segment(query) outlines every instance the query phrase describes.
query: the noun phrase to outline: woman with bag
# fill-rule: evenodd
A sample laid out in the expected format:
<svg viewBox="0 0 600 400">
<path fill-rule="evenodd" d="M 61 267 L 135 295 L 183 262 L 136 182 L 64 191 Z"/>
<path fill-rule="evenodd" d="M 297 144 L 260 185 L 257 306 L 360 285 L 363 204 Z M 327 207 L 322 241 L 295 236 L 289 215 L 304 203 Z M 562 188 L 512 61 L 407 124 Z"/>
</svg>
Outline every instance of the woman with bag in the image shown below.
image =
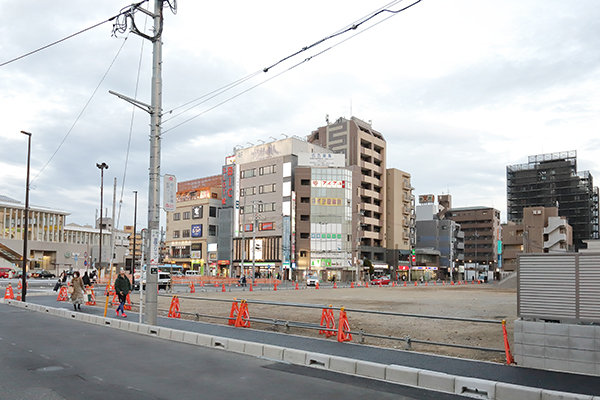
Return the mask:
<svg viewBox="0 0 600 400">
<path fill-rule="evenodd" d="M 81 279 L 80 274 L 78 271 L 74 271 L 71 283 L 72 287 L 71 300 L 73 304 L 75 310 L 81 310 L 81 305 L 84 301 L 84 290 L 85 290 L 82 278 Z"/>
</svg>

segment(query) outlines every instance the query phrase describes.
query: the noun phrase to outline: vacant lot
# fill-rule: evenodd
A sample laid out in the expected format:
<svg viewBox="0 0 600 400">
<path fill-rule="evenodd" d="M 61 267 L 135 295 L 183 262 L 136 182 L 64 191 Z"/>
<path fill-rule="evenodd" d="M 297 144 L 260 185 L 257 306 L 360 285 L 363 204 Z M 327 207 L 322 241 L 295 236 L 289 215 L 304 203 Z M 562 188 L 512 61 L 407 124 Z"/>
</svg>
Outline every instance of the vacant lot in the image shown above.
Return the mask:
<svg viewBox="0 0 600 400">
<path fill-rule="evenodd" d="M 257 300 L 292 304 L 329 305 L 347 308 L 349 324 L 352 332 L 362 330 L 366 333 L 392 337 L 463 345 L 482 348 L 504 349 L 502 324 L 495 324 L 401 316 L 394 316 L 359 312 L 351 310 L 381 311 L 426 316 L 447 316 L 465 318 L 506 321 L 509 340 L 512 346 L 513 332 L 513 322 L 516 318 L 516 289 L 494 284 L 448 286 L 430 286 L 347 288 L 305 288 L 301 286 L 299 290 L 224 292 L 213 288 L 204 289 L 196 288 L 196 294 L 180 294 L 180 306 L 182 312 L 228 317 L 234 298 L 248 300 L 250 318 L 303 322 L 319 325 L 321 318 L 321 308 L 306 308 L 252 303 Z M 413 342 L 412 350 L 490 361 L 505 362 L 504 353 L 427 345 Z M 406 342 L 382 338 L 365 337 L 365 343 L 370 345 L 405 349 Z M 287 333 L 318 337 L 318 330 L 290 327 Z M 252 328 L 256 329 L 286 331 L 285 327 L 269 324 L 252 322 Z M 158 308 L 168 310 L 171 301 L 169 297 L 160 296 Z M 227 320 L 199 317 L 203 321 L 227 324 Z M 335 310 L 336 327 L 340 311 Z M 359 336 L 354 334 L 353 340 L 358 342 Z M 182 317 L 192 319 L 196 317 L 183 315 Z"/>
</svg>

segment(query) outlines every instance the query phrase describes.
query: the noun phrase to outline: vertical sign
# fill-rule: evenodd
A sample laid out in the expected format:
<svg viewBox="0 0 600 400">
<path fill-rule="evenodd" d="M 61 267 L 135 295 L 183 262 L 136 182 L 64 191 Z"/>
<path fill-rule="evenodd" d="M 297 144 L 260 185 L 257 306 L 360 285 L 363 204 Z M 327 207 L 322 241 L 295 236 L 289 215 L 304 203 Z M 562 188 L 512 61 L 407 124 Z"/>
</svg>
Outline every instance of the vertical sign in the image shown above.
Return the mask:
<svg viewBox="0 0 600 400">
<path fill-rule="evenodd" d="M 290 267 L 291 238 L 291 222 L 289 216 L 283 216 L 282 237 L 282 250 L 283 256 L 282 265 L 283 269 L 289 269 Z"/>
<path fill-rule="evenodd" d="M 164 174 L 164 197 L 163 201 L 164 205 L 164 210 L 168 212 L 173 212 L 176 208 L 176 192 L 177 184 L 176 177 L 173 175 Z"/>
<path fill-rule="evenodd" d="M 160 231 L 154 228 L 151 232 L 150 255 L 150 264 L 153 265 L 158 265 L 159 261 L 160 249 Z"/>
<path fill-rule="evenodd" d="M 234 199 L 235 185 L 235 165 L 226 165 L 222 167 L 222 205 L 224 206 L 233 207 L 235 198 Z"/>
</svg>

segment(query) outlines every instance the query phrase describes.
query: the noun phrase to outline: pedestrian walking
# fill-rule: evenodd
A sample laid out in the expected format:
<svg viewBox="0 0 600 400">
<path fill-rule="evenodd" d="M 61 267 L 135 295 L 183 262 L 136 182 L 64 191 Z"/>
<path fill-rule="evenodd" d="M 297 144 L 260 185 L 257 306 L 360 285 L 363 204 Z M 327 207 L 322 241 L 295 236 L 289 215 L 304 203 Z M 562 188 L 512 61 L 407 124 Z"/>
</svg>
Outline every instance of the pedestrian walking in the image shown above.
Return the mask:
<svg viewBox="0 0 600 400">
<path fill-rule="evenodd" d="M 80 274 L 78 271 L 74 271 L 71 283 L 72 287 L 71 300 L 73 304 L 75 310 L 81 310 L 81 305 L 84 301 L 84 290 L 85 290 L 82 278 L 81 279 Z"/>
<path fill-rule="evenodd" d="M 125 274 L 125 270 L 121 269 L 119 274 L 116 279 L 114 284 L 114 288 L 119 300 L 119 305 L 116 310 L 116 315 L 119 316 L 120 312 L 123 317 L 128 317 L 125 313 L 124 307 L 127 297 L 131 290 L 131 283 Z"/>
<path fill-rule="evenodd" d="M 85 286 L 90 286 L 91 284 L 91 280 L 89 276 L 87 271 L 86 270 L 82 278 L 83 282 Z"/>
</svg>

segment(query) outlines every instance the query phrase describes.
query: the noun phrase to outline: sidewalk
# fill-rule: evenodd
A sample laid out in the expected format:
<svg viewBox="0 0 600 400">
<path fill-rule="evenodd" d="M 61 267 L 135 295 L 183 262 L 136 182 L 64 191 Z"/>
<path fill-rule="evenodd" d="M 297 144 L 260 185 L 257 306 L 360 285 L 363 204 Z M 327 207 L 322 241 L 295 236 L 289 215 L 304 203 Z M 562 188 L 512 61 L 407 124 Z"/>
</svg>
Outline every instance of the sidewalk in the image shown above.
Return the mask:
<svg viewBox="0 0 600 400">
<path fill-rule="evenodd" d="M 341 343 L 331 340 L 304 337 L 281 333 L 263 331 L 177 319 L 159 317 L 158 325 L 154 332 L 151 326 L 137 324 L 139 314 L 130 313 L 128 319 L 117 318 L 113 310 L 109 308 L 106 322 L 101 318 L 95 318 L 96 323 L 115 325 L 121 328 L 166 337 L 168 332 L 159 328 L 170 328 L 168 335 L 171 340 L 191 340 L 189 333 L 197 334 L 196 344 L 210 336 L 210 346 L 226 347 L 230 350 L 252 354 L 261 348 L 261 356 L 265 357 L 265 351 L 281 350 L 283 360 L 293 363 L 300 357 L 305 357 L 298 363 L 329 369 L 357 374 L 366 371 L 368 377 L 389 380 L 387 375 L 401 374 L 402 383 L 444 391 L 449 391 L 464 395 L 474 388 L 479 388 L 479 395 L 486 392 L 486 398 L 502 399 L 501 393 L 509 393 L 511 389 L 517 398 L 541 398 L 542 390 L 584 395 L 584 397 L 572 395 L 554 398 L 600 400 L 600 377 L 557 372 L 432 355 L 408 351 L 374 347 L 347 342 Z M 28 303 L 55 309 L 62 309 L 63 316 L 83 319 L 88 316 L 103 317 L 104 307 L 83 306 L 82 312 L 74 312 L 70 302 L 57 302 L 55 296 L 28 296 Z M 434 387 L 420 384 L 420 376 L 424 384 L 427 376 Z M 349 371 L 339 370 L 350 366 L 355 369 Z M 354 360 L 342 364 L 340 360 Z M 37 311 L 49 312 L 40 307 Z M 331 368 L 333 362 L 337 367 Z"/>
</svg>

